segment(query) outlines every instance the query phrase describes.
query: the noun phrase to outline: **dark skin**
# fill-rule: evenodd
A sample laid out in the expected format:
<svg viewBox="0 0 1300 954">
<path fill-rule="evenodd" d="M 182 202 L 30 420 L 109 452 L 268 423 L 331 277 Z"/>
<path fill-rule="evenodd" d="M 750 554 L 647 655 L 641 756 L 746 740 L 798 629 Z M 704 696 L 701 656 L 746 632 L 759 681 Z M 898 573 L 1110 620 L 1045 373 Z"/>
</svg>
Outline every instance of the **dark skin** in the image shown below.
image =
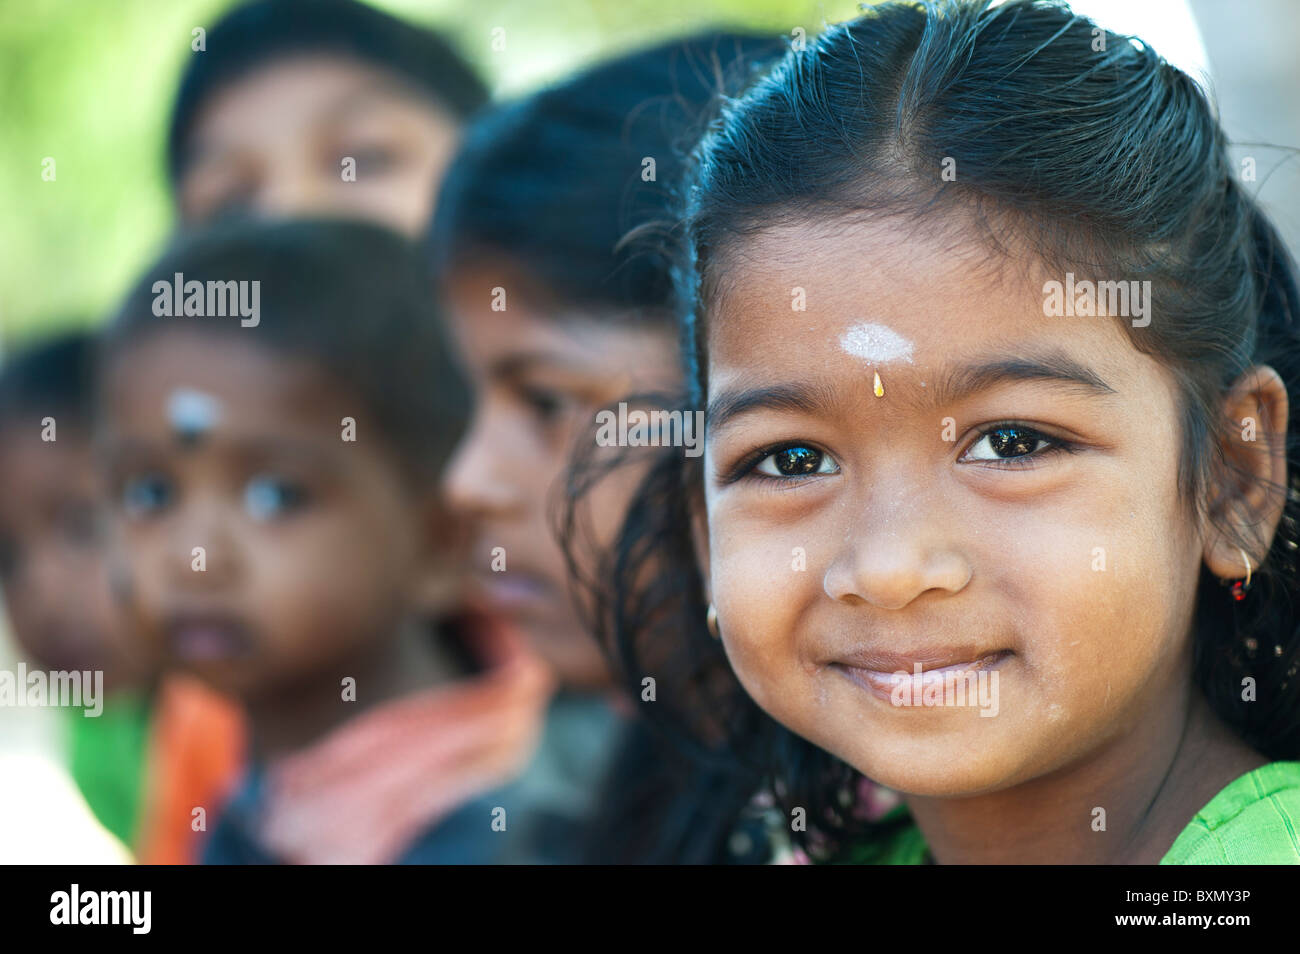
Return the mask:
<svg viewBox="0 0 1300 954">
<path fill-rule="evenodd" d="M 756 702 L 782 723 L 902 795 L 940 863 L 1156 863 L 1195 814 L 1228 783 L 1267 761 L 1226 728 L 1191 683 L 1191 623 L 1200 566 L 1228 582 L 1246 575 L 1232 530 L 1245 538 L 1256 571 L 1280 520 L 1287 469 L 1281 449 L 1288 416 L 1286 389 L 1273 368 L 1254 367 L 1222 401 L 1227 421 L 1257 420 L 1258 440 L 1246 443 L 1234 427 L 1221 450 L 1254 480 L 1225 479 L 1213 488 L 1205 517 L 1178 495 L 1177 390 L 1163 365 L 1134 347 L 1116 318 L 1045 319 L 1041 276 L 992 269 L 977 243 L 925 236 L 898 223 L 834 224 L 772 228 L 719 266 L 727 281 L 709 309 L 709 400 L 780 385 L 803 389 L 798 403 L 764 400 L 710 426 L 706 460 L 704 536 L 709 588 L 731 666 Z M 992 718 L 973 706 L 901 707 L 863 687 L 873 674 L 912 669 L 911 662 L 998 673 L 1000 705 Z M 999 373 L 960 390 L 954 368 L 1008 359 L 1041 364 L 1033 375 Z M 807 312 L 791 312 L 791 288 L 807 288 Z M 791 571 L 794 547 L 807 551 L 804 571 Z M 1091 830 L 1096 807 L 1106 810 L 1106 832 Z M 1092 381 L 1059 378 L 1066 364 Z"/>
<path fill-rule="evenodd" d="M 166 660 L 245 702 L 258 754 L 267 758 L 303 747 L 360 711 L 462 674 L 455 655 L 432 644 L 422 620 L 437 609 L 428 599 L 446 573 L 436 500 L 384 444 L 360 401 L 318 366 L 256 345 L 251 337 L 177 330 L 143 337 L 111 362 L 106 373 L 103 454 L 108 465 L 122 557 L 122 589 L 142 634 Z M 178 428 L 176 394 L 199 395 L 209 414 Z M 358 441 L 343 441 L 340 420 L 356 418 Z M 342 701 L 342 679 L 355 678 L 355 702 Z M 206 569 L 195 571 L 195 546 L 205 547 Z"/>
<path fill-rule="evenodd" d="M 42 414 L 10 419 L 0 429 L 0 580 L 3 584 L 6 610 L 15 638 L 34 663 L 53 671 L 103 670 L 105 689 L 150 685 L 157 670 L 137 645 L 132 645 L 121 614 L 110 593 L 101 519 L 102 487 L 94 467 L 89 434 L 70 415 L 55 413 L 54 441 L 43 440 Z"/>
</svg>

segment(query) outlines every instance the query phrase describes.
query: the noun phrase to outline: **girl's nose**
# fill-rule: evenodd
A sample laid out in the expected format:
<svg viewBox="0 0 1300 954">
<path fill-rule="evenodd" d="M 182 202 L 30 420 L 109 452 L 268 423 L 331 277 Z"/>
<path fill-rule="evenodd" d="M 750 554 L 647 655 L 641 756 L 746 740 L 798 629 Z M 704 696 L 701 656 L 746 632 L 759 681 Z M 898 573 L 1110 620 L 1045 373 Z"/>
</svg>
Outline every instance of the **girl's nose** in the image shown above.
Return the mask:
<svg viewBox="0 0 1300 954">
<path fill-rule="evenodd" d="M 498 517 L 511 515 L 519 510 L 523 501 L 521 482 L 533 470 L 526 461 L 515 459 L 519 441 L 500 429 L 492 427 L 483 414 L 476 412 L 470 428 L 448 463 L 443 480 L 443 488 L 448 505 L 461 517 Z"/>
<path fill-rule="evenodd" d="M 953 519 L 936 500 L 933 508 L 913 498 L 901 506 L 897 502 L 903 495 L 895 495 L 893 503 L 883 494 L 875 494 L 859 505 L 860 519 L 849 521 L 848 532 L 824 574 L 823 589 L 829 597 L 839 602 L 871 604 L 881 609 L 900 610 L 929 591 L 954 594 L 962 590 L 971 578 L 972 568 L 952 534 Z"/>
</svg>

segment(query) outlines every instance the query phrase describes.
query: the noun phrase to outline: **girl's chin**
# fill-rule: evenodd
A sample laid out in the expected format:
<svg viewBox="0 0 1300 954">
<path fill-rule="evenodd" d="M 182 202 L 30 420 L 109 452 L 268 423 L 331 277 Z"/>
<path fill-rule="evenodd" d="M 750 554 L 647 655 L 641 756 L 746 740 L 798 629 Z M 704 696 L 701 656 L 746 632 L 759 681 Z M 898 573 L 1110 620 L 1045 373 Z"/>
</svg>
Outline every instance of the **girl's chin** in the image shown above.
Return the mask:
<svg viewBox="0 0 1300 954">
<path fill-rule="evenodd" d="M 956 775 L 937 766 L 935 772 L 921 770 L 905 773 L 892 773 L 887 770 L 874 775 L 859 769 L 876 783 L 901 795 L 919 798 L 963 798 L 988 794 L 1013 786 L 1013 780 L 1005 775 L 980 773 Z"/>
<path fill-rule="evenodd" d="M 901 794 L 922 797 L 968 797 L 986 794 L 1019 784 L 1027 778 L 1024 751 L 1016 747 L 1014 732 L 1004 750 L 988 733 L 952 734 L 940 740 L 929 740 L 912 736 L 898 736 L 869 751 L 822 745 L 876 783 Z"/>
</svg>

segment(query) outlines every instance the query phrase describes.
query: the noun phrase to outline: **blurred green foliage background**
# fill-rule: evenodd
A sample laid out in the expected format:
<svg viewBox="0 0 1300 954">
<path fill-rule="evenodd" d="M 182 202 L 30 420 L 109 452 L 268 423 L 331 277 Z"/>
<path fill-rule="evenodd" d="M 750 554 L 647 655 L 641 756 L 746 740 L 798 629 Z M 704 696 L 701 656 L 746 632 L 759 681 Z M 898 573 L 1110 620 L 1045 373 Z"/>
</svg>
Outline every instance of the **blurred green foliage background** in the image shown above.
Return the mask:
<svg viewBox="0 0 1300 954">
<path fill-rule="evenodd" d="M 163 172 L 163 133 L 178 76 L 191 53 L 191 30 L 210 27 L 239 0 L 0 0 L 0 351 L 17 337 L 67 323 L 92 322 L 101 318 L 166 238 L 172 215 Z M 812 38 L 825 24 L 850 19 L 858 10 L 858 0 L 367 0 L 382 8 L 443 30 L 478 68 L 499 96 L 519 93 L 604 56 L 710 26 L 731 26 L 788 37 L 797 26 Z M 1247 185 L 1273 217 L 1294 249 L 1300 249 L 1300 110 L 1300 3 L 1288 0 L 1072 0 L 1074 10 L 1148 39 L 1186 69 L 1197 65 L 1202 37 L 1213 72 L 1214 97 L 1227 132 L 1238 144 L 1232 155 L 1258 158 L 1258 181 Z M 55 159 L 55 181 L 42 180 L 45 158 Z M 505 50 L 493 51 L 493 30 L 505 29 Z"/>
<path fill-rule="evenodd" d="M 0 330 L 4 344 L 33 332 L 100 319 L 165 239 L 172 219 L 163 168 L 163 140 L 167 114 L 179 75 L 191 53 L 191 30 L 211 27 L 234 0 L 5 0 L 0 5 Z M 858 5 L 851 0 L 528 0 L 373 0 L 375 5 L 441 29 L 462 49 L 500 96 L 520 92 L 603 56 L 710 25 L 728 25 L 788 36 L 798 26 L 812 37 L 824 24 L 852 17 Z M 505 50 L 492 51 L 492 30 L 505 28 Z M 54 180 L 41 178 L 45 158 L 54 158 Z"/>
</svg>

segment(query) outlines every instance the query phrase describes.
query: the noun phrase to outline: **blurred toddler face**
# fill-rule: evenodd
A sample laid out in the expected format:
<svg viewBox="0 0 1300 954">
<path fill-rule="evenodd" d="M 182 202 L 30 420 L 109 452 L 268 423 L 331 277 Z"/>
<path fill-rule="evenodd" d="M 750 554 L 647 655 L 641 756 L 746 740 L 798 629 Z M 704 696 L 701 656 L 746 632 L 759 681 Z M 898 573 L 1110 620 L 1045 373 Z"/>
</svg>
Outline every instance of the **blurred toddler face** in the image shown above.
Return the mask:
<svg viewBox="0 0 1300 954">
<path fill-rule="evenodd" d="M 295 683 L 358 674 L 379 642 L 393 635 L 408 614 L 426 562 L 428 538 L 411 482 L 396 465 L 358 401 L 315 366 L 228 334 L 169 331 L 134 340 L 106 368 L 104 443 L 123 565 L 121 586 L 142 633 L 171 665 L 191 671 L 218 688 L 248 697 L 294 688 Z M 344 441 L 344 417 L 356 419 L 357 441 Z"/>
<path fill-rule="evenodd" d="M 437 188 L 460 137 L 457 120 L 383 71 L 339 58 L 306 55 L 265 66 L 219 90 L 201 108 L 190 135 L 190 148 L 178 188 L 181 219 L 188 223 L 208 221 L 233 212 L 274 217 L 333 215 L 371 219 L 412 236 L 418 235 L 432 213 Z M 356 173 L 345 178 L 345 165 Z"/>
<path fill-rule="evenodd" d="M 129 633 L 110 594 L 103 536 L 101 484 L 94 470 L 89 436 L 55 415 L 53 441 L 42 440 L 42 420 L 14 421 L 0 430 L 0 581 L 3 585 L 5 607 L 17 641 L 33 662 L 53 670 L 103 670 L 106 688 L 122 687 L 147 679 L 152 669 L 141 647 L 128 641 Z"/>
</svg>

